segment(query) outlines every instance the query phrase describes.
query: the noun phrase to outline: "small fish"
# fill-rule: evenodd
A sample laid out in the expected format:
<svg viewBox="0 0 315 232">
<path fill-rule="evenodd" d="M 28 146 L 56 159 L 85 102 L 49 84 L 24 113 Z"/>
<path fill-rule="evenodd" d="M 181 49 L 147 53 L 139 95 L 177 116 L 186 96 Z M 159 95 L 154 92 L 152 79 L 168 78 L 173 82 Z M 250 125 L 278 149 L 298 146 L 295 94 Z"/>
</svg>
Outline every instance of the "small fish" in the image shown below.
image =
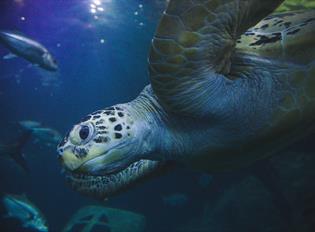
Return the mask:
<svg viewBox="0 0 315 232">
<path fill-rule="evenodd" d="M 54 129 L 46 127 L 43 127 L 41 123 L 36 121 L 32 121 L 28 120 L 29 121 L 20 121 L 19 124 L 25 129 L 31 131 L 34 138 L 35 139 L 41 142 L 47 143 L 45 144 L 48 145 L 48 146 L 52 144 L 54 145 L 59 143 L 62 139 L 62 137 L 60 133 Z"/>
<path fill-rule="evenodd" d="M 40 66 L 40 67 L 49 71 L 57 71 L 58 67 L 57 63 L 49 51 L 42 45 L 36 41 L 29 38 L 19 33 L 12 32 L 6 31 L 0 31 L 0 41 L 6 48 L 10 50 L 11 54 L 4 57 L 4 59 L 11 59 L 15 55 L 23 58 L 33 64 Z"/>
<path fill-rule="evenodd" d="M 0 144 L 0 155 L 3 156 L 7 156 L 9 157 L 17 163 L 25 172 L 29 172 L 29 169 L 27 164 L 23 153 L 22 152 L 23 149 L 27 142 L 30 140 L 32 132 L 30 131 L 25 131 L 16 141 L 10 144 Z"/>
<path fill-rule="evenodd" d="M 25 121 L 21 121 L 19 122 L 20 126 L 22 126 L 24 129 L 31 130 L 35 128 L 37 128 L 41 127 L 41 123 L 36 121 L 26 120 Z"/>
<path fill-rule="evenodd" d="M 179 207 L 184 205 L 188 202 L 188 198 L 186 194 L 180 193 L 175 193 L 170 195 L 162 197 L 164 204 L 174 207 Z"/>
<path fill-rule="evenodd" d="M 49 144 L 58 144 L 62 139 L 62 138 L 61 134 L 57 131 L 53 129 L 49 128 L 33 128 L 32 131 L 33 136 L 38 139 Z"/>
<path fill-rule="evenodd" d="M 6 217 L 11 217 L 16 218 L 21 221 L 22 225 L 26 228 L 30 228 L 34 229 L 38 231 L 46 232 L 48 231 L 48 227 L 46 223 L 46 221 L 43 215 L 38 208 L 23 195 L 24 196 L 11 195 L 7 194 L 9 195 L 5 195 L 3 199 L 3 203 L 6 209 L 7 213 Z"/>
</svg>

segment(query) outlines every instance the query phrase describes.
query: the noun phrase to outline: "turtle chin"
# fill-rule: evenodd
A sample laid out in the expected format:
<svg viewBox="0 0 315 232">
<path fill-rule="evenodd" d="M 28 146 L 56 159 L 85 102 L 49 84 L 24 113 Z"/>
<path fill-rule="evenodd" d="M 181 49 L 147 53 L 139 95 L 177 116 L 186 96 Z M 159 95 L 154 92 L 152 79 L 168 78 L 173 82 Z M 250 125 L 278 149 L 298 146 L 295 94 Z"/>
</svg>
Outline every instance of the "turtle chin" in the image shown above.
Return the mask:
<svg viewBox="0 0 315 232">
<path fill-rule="evenodd" d="M 88 154 L 84 157 L 84 161 L 79 162 L 80 159 L 75 159 L 75 163 L 71 162 L 74 155 L 66 149 L 61 156 L 63 165 L 65 168 L 65 172 L 66 178 L 71 187 L 82 194 L 91 196 L 100 199 L 104 199 L 114 195 L 134 184 L 151 174 L 155 173 L 162 166 L 162 162 L 143 159 L 129 148 L 132 144 L 119 145 L 105 152 L 100 153 L 97 155 L 93 153 Z"/>
<path fill-rule="evenodd" d="M 163 162 L 141 159 L 130 164 L 123 168 L 116 169 L 115 172 L 107 173 L 103 172 L 102 169 L 95 171 L 86 171 L 82 172 L 78 170 L 71 171 L 66 169 L 65 173 L 66 179 L 67 181 L 73 189 L 83 194 L 102 200 L 115 195 L 154 173 L 163 166 Z"/>
</svg>

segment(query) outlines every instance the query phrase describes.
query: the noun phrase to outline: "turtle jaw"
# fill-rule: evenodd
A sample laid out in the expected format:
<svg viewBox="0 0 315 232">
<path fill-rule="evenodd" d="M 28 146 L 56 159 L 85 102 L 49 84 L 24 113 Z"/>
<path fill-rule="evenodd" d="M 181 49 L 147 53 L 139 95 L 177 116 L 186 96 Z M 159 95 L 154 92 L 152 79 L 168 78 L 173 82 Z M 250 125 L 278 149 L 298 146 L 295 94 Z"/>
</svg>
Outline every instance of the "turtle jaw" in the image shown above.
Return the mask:
<svg viewBox="0 0 315 232">
<path fill-rule="evenodd" d="M 135 184 L 144 178 L 152 174 L 163 166 L 162 162 L 158 161 L 146 160 L 142 159 L 132 163 L 125 168 L 114 173 L 98 175 L 93 175 L 86 173 L 79 173 L 72 171 L 66 170 L 65 173 L 66 179 L 67 181 L 73 189 L 85 195 L 91 196 L 100 199 L 104 199 L 117 194 L 123 190 L 134 184 Z"/>
<path fill-rule="evenodd" d="M 130 147 L 128 146 L 119 147 L 114 148 L 102 154 L 88 160 L 83 163 L 78 167 L 72 170 L 65 166 L 66 170 L 65 172 L 67 181 L 73 189 L 85 195 L 88 195 L 100 199 L 105 199 L 116 194 L 151 174 L 152 174 L 163 166 L 163 162 L 144 159 L 133 160 L 138 156 L 133 156 L 130 151 Z"/>
<path fill-rule="evenodd" d="M 128 144 L 126 145 L 112 148 L 102 154 L 92 158 L 84 162 L 78 167 L 72 171 L 79 174 L 83 174 L 99 176 L 100 175 L 107 175 L 112 173 L 116 173 L 126 168 L 135 161 L 136 157 L 130 152 L 130 147 L 133 144 Z"/>
<path fill-rule="evenodd" d="M 75 146 L 70 146 L 63 148 L 59 151 L 59 158 L 63 167 L 71 172 L 79 174 L 83 174 L 99 176 L 100 175 L 105 175 L 118 172 L 128 167 L 132 163 L 136 161 L 141 159 L 137 152 L 137 145 L 135 141 L 130 141 L 128 142 L 123 142 L 106 150 L 103 150 L 103 147 L 95 147 L 88 152 L 84 153 L 84 156 L 80 156 L 81 149 Z"/>
</svg>

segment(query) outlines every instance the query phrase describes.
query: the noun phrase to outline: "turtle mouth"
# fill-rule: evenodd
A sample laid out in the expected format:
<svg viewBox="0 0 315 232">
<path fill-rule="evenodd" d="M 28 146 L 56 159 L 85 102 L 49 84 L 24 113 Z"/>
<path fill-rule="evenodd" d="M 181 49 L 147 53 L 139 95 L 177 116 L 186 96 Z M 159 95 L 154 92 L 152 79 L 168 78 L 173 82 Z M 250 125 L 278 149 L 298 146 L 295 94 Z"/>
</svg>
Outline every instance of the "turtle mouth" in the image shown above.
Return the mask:
<svg viewBox="0 0 315 232">
<path fill-rule="evenodd" d="M 146 177 L 158 170 L 162 166 L 163 163 L 159 161 L 155 161 L 142 159 L 132 163 L 128 166 L 122 170 L 118 170 L 109 174 L 103 174 L 97 175 L 85 173 L 80 173 L 73 171 L 65 170 L 65 176 L 67 181 L 73 189 L 85 195 L 100 199 L 104 199 L 117 194 L 122 191 Z"/>
<path fill-rule="evenodd" d="M 121 171 L 127 168 L 134 162 L 134 158 L 130 153 L 128 148 L 129 144 L 122 146 L 123 145 L 116 146 L 97 156 L 87 160 L 78 167 L 72 170 L 73 173 L 92 175 L 97 176 L 101 176 L 119 173 Z M 125 149 L 125 152 L 121 152 L 121 151 Z"/>
</svg>

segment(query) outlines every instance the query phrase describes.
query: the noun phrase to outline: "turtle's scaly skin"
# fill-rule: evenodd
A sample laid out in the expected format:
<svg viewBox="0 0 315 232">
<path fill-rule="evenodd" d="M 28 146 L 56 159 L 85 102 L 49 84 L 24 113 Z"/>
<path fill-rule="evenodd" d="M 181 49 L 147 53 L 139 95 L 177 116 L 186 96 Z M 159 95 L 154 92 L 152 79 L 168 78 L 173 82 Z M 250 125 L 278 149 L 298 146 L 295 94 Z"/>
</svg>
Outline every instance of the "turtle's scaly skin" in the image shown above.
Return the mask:
<svg viewBox="0 0 315 232">
<path fill-rule="evenodd" d="M 281 12 L 294 11 L 300 10 L 315 9 L 315 1 L 313 0 L 286 0 L 277 10 L 277 12 Z"/>
<path fill-rule="evenodd" d="M 153 41 L 149 59 L 151 84 L 134 101 L 97 112 L 89 116 L 75 126 L 59 147 L 59 152 L 73 187 L 82 192 L 105 197 L 135 182 L 140 178 L 154 171 L 166 160 L 177 160 L 199 170 L 210 171 L 228 170 L 249 165 L 255 161 L 275 153 L 280 149 L 314 129 L 315 93 L 315 17 L 315 11 L 284 13 L 261 19 L 271 13 L 282 1 L 268 0 L 171 0 L 167 9 L 162 18 Z"/>
<path fill-rule="evenodd" d="M 172 0 L 163 15 L 152 43 L 149 59 L 149 64 L 150 78 L 153 89 L 163 107 L 169 111 L 183 114 L 200 118 L 203 116 L 208 117 L 213 115 L 213 110 L 212 98 L 217 97 L 215 91 L 219 88 L 222 88 L 225 83 L 217 83 L 217 78 L 226 78 L 231 79 L 235 77 L 230 75 L 231 67 L 231 56 L 233 55 L 237 38 L 241 35 L 249 28 L 257 23 L 263 18 L 269 14 L 283 1 L 279 0 L 238 0 L 205 0 L 201 1 L 195 0 Z M 218 94 L 223 94 L 221 89 Z"/>
</svg>

